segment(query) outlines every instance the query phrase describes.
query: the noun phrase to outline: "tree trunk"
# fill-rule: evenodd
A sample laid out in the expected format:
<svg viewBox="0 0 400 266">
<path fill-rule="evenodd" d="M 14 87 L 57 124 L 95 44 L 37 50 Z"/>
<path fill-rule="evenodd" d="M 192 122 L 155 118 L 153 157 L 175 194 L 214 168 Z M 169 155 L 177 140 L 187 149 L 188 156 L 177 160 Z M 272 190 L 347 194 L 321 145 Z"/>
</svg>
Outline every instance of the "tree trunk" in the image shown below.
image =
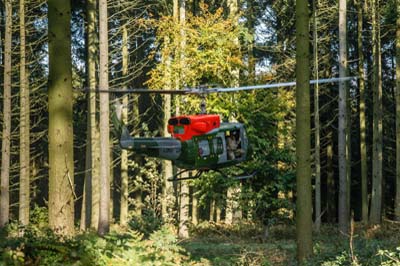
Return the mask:
<svg viewBox="0 0 400 266">
<path fill-rule="evenodd" d="M 121 182 L 120 217 L 120 225 L 126 227 L 128 220 L 128 208 L 129 188 L 128 183 L 129 185 L 128 166 L 128 151 L 124 148 L 121 152 Z M 128 47 L 128 33 L 127 26 L 125 23 L 122 27 L 122 74 L 125 78 L 128 74 L 128 63 L 129 58 Z M 123 96 L 122 102 L 123 106 L 122 113 L 122 120 L 124 124 L 128 124 L 128 108 L 127 110 L 128 102 L 128 96 L 127 94 Z M 127 84 L 124 84 L 123 88 L 127 89 Z"/>
<path fill-rule="evenodd" d="M 221 221 L 221 208 L 219 203 L 217 202 L 215 209 L 215 221 L 216 223 L 220 223 Z"/>
<path fill-rule="evenodd" d="M 86 3 L 87 23 L 86 30 L 86 42 L 87 64 L 87 81 L 89 90 L 88 95 L 88 112 L 87 116 L 88 124 L 88 135 L 86 155 L 87 157 L 87 164 L 84 188 L 84 198 L 82 210 L 81 225 L 82 230 L 90 227 L 93 229 L 97 230 L 99 217 L 99 191 L 100 187 L 99 182 L 99 170 L 100 166 L 99 157 L 99 134 L 98 125 L 96 121 L 96 84 L 96 66 L 97 46 L 96 42 L 97 38 L 96 27 L 96 14 L 97 0 L 88 0 Z"/>
<path fill-rule="evenodd" d="M 336 197 L 336 190 L 334 174 L 333 163 L 333 135 L 331 130 L 328 134 L 327 155 L 327 183 L 326 187 L 327 191 L 326 196 L 327 221 L 333 224 L 336 220 Z"/>
<path fill-rule="evenodd" d="M 96 67 L 97 45 L 96 18 L 97 0 L 88 0 L 86 5 L 87 11 L 87 44 L 88 76 L 89 98 L 89 108 L 88 115 L 90 147 L 90 160 L 89 179 L 87 180 L 85 189 L 86 193 L 86 215 L 89 216 L 87 220 L 91 228 L 97 230 L 99 221 L 100 183 L 100 146 L 98 125 L 96 116 L 97 112 L 96 101 Z"/>
<path fill-rule="evenodd" d="M 91 163 L 90 165 L 91 157 L 90 150 L 91 148 L 89 142 L 90 144 L 90 126 L 88 122 L 87 124 L 87 136 L 86 140 L 85 157 L 85 172 L 82 197 L 81 215 L 80 220 L 80 231 L 84 231 L 89 227 L 90 223 L 90 206 L 87 204 L 91 202 L 91 196 L 89 191 L 88 193 L 88 183 L 91 182 L 91 172 L 90 174 L 91 168 Z M 88 99 L 88 104 L 89 102 L 89 96 Z"/>
<path fill-rule="evenodd" d="M 30 108 L 29 85 L 26 70 L 26 51 L 25 47 L 26 43 L 25 24 L 25 0 L 19 0 L 20 34 L 20 172 L 19 195 L 19 223 L 25 226 L 29 224 L 30 189 L 30 117 Z"/>
<path fill-rule="evenodd" d="M 310 133 L 310 94 L 309 79 L 310 75 L 309 48 L 309 13 L 308 2 L 304 0 L 297 0 L 296 3 L 296 96 L 296 158 L 297 168 L 296 172 L 297 186 L 296 219 L 297 251 L 297 257 L 300 265 L 308 257 L 312 255 L 312 211 L 311 188 Z"/>
<path fill-rule="evenodd" d="M 181 189 L 180 194 L 179 219 L 179 223 L 178 234 L 180 238 L 188 238 L 189 236 L 188 226 L 189 218 L 189 187 L 187 182 L 180 182 Z M 183 174 L 182 173 L 182 177 L 186 177 L 187 173 Z"/>
<path fill-rule="evenodd" d="M 12 0 L 5 0 L 5 25 L 4 48 L 4 78 L 3 89 L 4 87 L 3 96 L 3 121 L 2 144 L 1 172 L 0 211 L 0 227 L 2 227 L 9 222 L 9 204 L 10 200 L 9 191 L 10 156 L 11 123 L 11 81 L 12 69 L 11 65 L 12 47 Z"/>
<path fill-rule="evenodd" d="M 359 103 L 359 109 L 360 131 L 360 143 L 361 177 L 361 195 L 362 217 L 362 221 L 366 224 L 368 221 L 368 190 L 367 177 L 368 171 L 367 164 L 368 156 L 367 158 L 366 135 L 366 117 L 365 104 L 366 100 L 365 93 L 365 86 L 364 57 L 362 41 L 363 19 L 363 0 L 358 0 L 357 5 L 357 33 L 358 55 L 359 60 L 358 63 L 359 87 L 360 98 Z"/>
<path fill-rule="evenodd" d="M 372 11 L 372 34 L 373 56 L 373 84 L 372 88 L 373 92 L 373 150 L 372 159 L 373 163 L 372 168 L 372 193 L 371 198 L 370 223 L 373 224 L 379 224 L 381 221 L 382 197 L 382 165 L 383 161 L 382 154 L 382 146 L 383 142 L 382 129 L 382 95 L 381 66 L 380 43 L 380 35 L 379 8 L 379 0 L 372 0 L 371 13 Z"/>
<path fill-rule="evenodd" d="M 195 188 L 196 187 L 193 187 L 192 198 L 192 223 L 193 225 L 197 225 L 198 223 L 198 195 L 195 193 L 197 192 Z"/>
<path fill-rule="evenodd" d="M 318 233 L 320 231 L 321 223 L 321 175 L 320 152 L 320 129 L 319 106 L 319 85 L 317 82 L 314 86 L 314 117 L 315 133 L 314 131 L 315 149 L 314 161 L 315 167 L 315 221 L 314 223 L 315 229 Z M 314 71 L 314 79 L 318 80 L 319 76 L 318 59 L 318 32 L 317 9 L 316 0 L 313 0 L 313 26 L 314 24 L 313 33 L 313 39 Z"/>
<path fill-rule="evenodd" d="M 110 182 L 109 178 L 110 172 L 110 151 L 109 128 L 109 94 L 105 93 L 100 93 L 100 144 L 101 142 L 100 151 L 100 205 L 98 231 L 99 235 L 103 235 L 109 232 L 110 214 Z M 99 66 L 99 87 L 103 90 L 108 90 L 108 27 L 107 4 L 107 0 L 99 0 L 99 51 L 100 55 Z"/>
<path fill-rule="evenodd" d="M 349 227 L 350 215 L 348 205 L 348 171 L 347 162 L 348 158 L 347 147 L 347 117 L 348 119 L 347 110 L 347 81 L 339 81 L 339 115 L 338 138 L 338 152 L 339 174 L 338 216 L 339 226 L 339 230 L 347 234 Z M 346 22 L 347 4 L 346 0 L 340 0 L 339 5 L 339 77 L 346 77 L 347 69 L 347 26 Z"/>
<path fill-rule="evenodd" d="M 188 225 L 189 217 L 189 187 L 187 182 L 181 182 L 181 188 L 179 213 L 179 223 L 178 234 L 180 238 L 188 238 L 189 236 Z M 186 44 L 186 34 L 184 29 L 186 18 L 186 9 L 185 4 L 186 6 L 185 0 L 179 0 L 179 17 L 181 41 L 180 44 L 180 64 L 182 65 L 181 69 L 184 69 L 183 64 L 184 66 L 185 56 L 184 52 Z M 184 73 L 181 73 L 180 81 L 184 80 Z"/>
<path fill-rule="evenodd" d="M 400 221 L 400 0 L 397 0 L 397 19 L 396 42 L 396 75 L 397 79 L 396 80 L 396 190 L 395 211 L 395 216 L 397 221 Z"/>
<path fill-rule="evenodd" d="M 210 202 L 209 218 L 209 222 L 214 222 L 215 208 L 215 200 L 213 197 Z"/>
<path fill-rule="evenodd" d="M 247 49 L 248 51 L 248 80 L 249 84 L 255 84 L 256 61 L 254 54 L 255 38 L 256 37 L 255 32 L 255 23 L 256 15 L 254 9 L 255 2 L 252 0 L 247 0 L 247 13 L 246 11 L 247 27 L 249 31 L 250 37 L 250 38 Z"/>
<path fill-rule="evenodd" d="M 163 160 L 162 163 L 163 188 L 162 191 L 162 216 L 164 221 L 168 221 L 173 218 L 171 214 L 173 206 L 173 199 L 172 201 L 173 193 L 173 188 L 172 183 L 167 179 L 173 177 L 173 167 L 171 161 Z M 171 116 L 171 95 L 165 94 L 167 95 L 163 95 L 163 137 L 169 137 L 168 126 L 168 121 Z M 170 55 L 167 55 L 166 58 L 162 58 L 167 67 L 166 68 L 167 89 L 172 89 L 171 75 L 171 71 L 170 67 L 171 61 Z M 166 45 L 168 45 L 170 41 L 168 37 L 165 40 Z"/>
<path fill-rule="evenodd" d="M 72 81 L 71 42 L 70 22 L 71 18 L 71 7 L 69 1 L 66 1 L 48 0 L 49 70 L 49 87 L 48 91 L 49 111 L 49 222 L 50 227 L 57 233 L 68 235 L 72 235 L 74 231 L 74 172 L 72 107 L 73 103 Z"/>
<path fill-rule="evenodd" d="M 142 197 L 142 192 L 140 189 L 136 191 L 135 196 L 135 208 L 136 216 L 138 216 L 138 217 L 142 215 L 143 202 Z"/>
<path fill-rule="evenodd" d="M 233 189 L 234 191 L 233 187 L 229 187 L 227 190 L 226 200 L 225 217 L 225 221 L 224 219 L 225 224 L 231 225 L 233 222 L 233 193 L 234 195 Z"/>
</svg>

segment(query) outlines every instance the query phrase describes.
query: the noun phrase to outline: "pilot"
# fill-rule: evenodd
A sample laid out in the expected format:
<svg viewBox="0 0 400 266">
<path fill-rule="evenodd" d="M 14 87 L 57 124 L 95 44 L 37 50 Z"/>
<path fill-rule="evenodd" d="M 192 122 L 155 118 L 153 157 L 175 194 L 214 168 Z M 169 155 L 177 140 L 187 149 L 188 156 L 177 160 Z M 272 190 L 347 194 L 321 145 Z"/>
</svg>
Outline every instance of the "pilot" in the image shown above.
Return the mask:
<svg viewBox="0 0 400 266">
<path fill-rule="evenodd" d="M 235 159 L 235 151 L 237 150 L 238 146 L 238 142 L 235 135 L 236 135 L 236 132 L 231 132 L 227 139 L 227 148 L 228 158 L 231 160 Z"/>
</svg>

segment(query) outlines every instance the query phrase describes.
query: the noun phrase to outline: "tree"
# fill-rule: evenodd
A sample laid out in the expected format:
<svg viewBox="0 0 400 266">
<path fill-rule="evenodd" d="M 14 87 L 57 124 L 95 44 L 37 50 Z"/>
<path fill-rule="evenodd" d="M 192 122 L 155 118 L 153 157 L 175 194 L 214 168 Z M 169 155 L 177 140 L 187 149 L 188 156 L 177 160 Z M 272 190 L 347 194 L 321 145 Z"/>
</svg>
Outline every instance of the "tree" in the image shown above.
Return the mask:
<svg viewBox="0 0 400 266">
<path fill-rule="evenodd" d="M 310 64 L 309 59 L 309 13 L 308 2 L 304 0 L 297 0 L 296 3 L 296 157 L 297 167 L 296 171 L 297 187 L 296 216 L 297 255 L 299 263 L 301 263 L 312 254 L 312 211 L 311 188 L 310 135 L 310 93 L 309 82 L 310 72 L 309 68 Z"/>
<path fill-rule="evenodd" d="M 19 11 L 20 43 L 20 127 L 20 171 L 19 194 L 19 221 L 21 225 L 29 225 L 30 186 L 30 110 L 30 106 L 29 85 L 26 70 L 26 51 L 25 44 L 26 46 L 25 27 L 25 0 L 19 0 Z"/>
<path fill-rule="evenodd" d="M 121 153 L 121 196 L 120 219 L 120 223 L 122 226 L 126 226 L 128 221 L 128 206 L 129 188 L 128 183 L 129 185 L 128 166 L 128 150 L 122 150 Z M 125 23 L 122 27 L 122 74 L 125 78 L 128 74 L 128 62 L 129 58 L 128 47 L 128 33 L 127 26 Z M 125 125 L 128 121 L 128 108 L 127 110 L 128 102 L 128 95 L 124 95 L 122 101 L 123 106 L 122 113 L 122 120 Z M 127 89 L 126 85 L 124 85 L 124 88 Z"/>
<path fill-rule="evenodd" d="M 12 47 L 12 0 L 5 0 L 5 25 L 4 48 L 4 74 L 3 89 L 4 87 L 3 96 L 3 121 L 2 144 L 1 171 L 1 177 L 0 220 L 0 227 L 2 227 L 9 222 L 9 206 L 10 202 L 9 189 L 10 167 L 10 152 L 11 130 L 11 83 L 12 69 L 11 65 Z"/>
<path fill-rule="evenodd" d="M 90 162 L 90 169 L 87 177 L 85 189 L 86 203 L 87 227 L 90 225 L 91 228 L 97 229 L 99 221 L 100 182 L 100 154 L 100 145 L 98 124 L 96 116 L 97 112 L 97 102 L 95 90 L 96 88 L 96 61 L 97 47 L 96 14 L 97 0 L 88 0 L 86 4 L 87 20 L 87 78 L 89 90 L 88 97 L 88 117 L 89 129 L 88 134 L 90 143 L 87 144 L 90 146 L 89 152 Z"/>
<path fill-rule="evenodd" d="M 319 112 L 320 114 L 319 105 L 319 84 L 317 83 L 314 87 L 314 119 L 315 133 L 314 131 L 315 149 L 314 159 L 315 167 L 315 228 L 318 233 L 321 226 L 321 174 L 320 151 L 320 121 Z M 318 33 L 317 4 L 315 0 L 313 2 L 313 45 L 314 67 L 314 79 L 318 80 L 319 75 L 318 60 Z"/>
<path fill-rule="evenodd" d="M 397 20 L 396 26 L 397 24 L 396 35 L 396 92 L 396 190 L 395 211 L 395 216 L 398 221 L 400 221 L 400 0 L 397 0 Z"/>
<path fill-rule="evenodd" d="M 109 128 L 109 93 L 100 93 L 100 144 L 101 142 L 100 151 L 100 206 L 98 230 L 99 235 L 104 235 L 109 231 L 110 215 L 110 183 L 109 179 L 110 173 L 110 151 Z M 99 66 L 99 87 L 104 90 L 108 89 L 108 24 L 107 7 L 107 0 L 99 0 L 99 51 L 100 55 Z"/>
<path fill-rule="evenodd" d="M 188 238 L 189 236 L 188 224 L 189 218 L 189 186 L 187 182 L 181 182 L 180 184 L 181 188 L 180 193 L 179 219 L 179 224 L 178 233 L 179 237 L 184 238 Z M 185 60 L 186 54 L 185 56 L 186 36 L 185 28 L 186 18 L 186 5 L 185 0 L 179 0 L 179 14 L 180 36 L 180 50 L 179 48 L 180 57 L 181 71 L 179 79 L 181 81 L 178 86 L 182 86 L 185 78 L 185 73 L 184 68 L 185 64 Z"/>
<path fill-rule="evenodd" d="M 71 17 L 71 8 L 70 1 L 49 0 L 48 4 L 49 74 L 49 87 L 48 91 L 49 111 L 49 220 L 49 224 L 52 229 L 58 233 L 70 235 L 74 232 L 74 168 L 73 145 L 72 108 L 73 103 L 72 84 L 71 39 L 70 23 Z"/>
<path fill-rule="evenodd" d="M 349 228 L 350 214 L 348 200 L 349 196 L 348 192 L 349 186 L 347 161 L 349 156 L 347 146 L 347 141 L 348 137 L 347 134 L 348 118 L 347 112 L 348 108 L 347 93 L 347 81 L 339 81 L 339 110 L 338 143 L 339 177 L 339 196 L 338 211 L 339 229 L 343 232 L 347 232 Z M 339 77 L 343 78 L 347 76 L 347 24 L 346 20 L 347 10 L 347 4 L 346 0 L 340 0 L 339 3 Z"/>
<path fill-rule="evenodd" d="M 188 226 L 189 220 L 189 187 L 187 183 L 188 182 L 180 182 L 180 192 L 179 213 L 179 223 L 178 234 L 180 238 L 188 238 L 189 236 L 189 230 Z M 189 174 L 186 173 L 182 174 L 182 178 L 189 176 L 187 175 Z"/>
<path fill-rule="evenodd" d="M 241 192 L 241 186 L 235 185 L 227 188 L 226 203 L 226 212 L 225 223 L 230 224 L 234 223 L 236 218 L 241 220 L 241 212 L 240 207 L 237 200 Z M 238 13 L 238 0 L 228 0 L 227 5 L 230 17 L 234 19 Z M 233 67 L 231 71 L 232 79 L 232 86 L 237 87 L 239 86 L 239 74 L 240 69 L 237 67 Z M 239 45 L 239 40 L 238 36 L 234 36 L 232 42 Z M 233 120 L 237 118 L 235 118 L 230 114 L 229 120 Z M 233 103 L 235 101 L 232 94 L 230 98 Z M 238 21 L 233 20 L 233 23 L 238 23 Z"/>
<path fill-rule="evenodd" d="M 373 111 L 373 135 L 372 162 L 373 160 L 372 169 L 372 184 L 371 205 L 369 221 L 372 224 L 379 224 L 381 220 L 382 196 L 382 184 L 383 178 L 382 174 L 383 154 L 382 155 L 383 149 L 382 122 L 383 117 L 382 102 L 382 81 L 381 68 L 380 35 L 379 0 L 372 0 L 371 5 L 372 33 L 373 68 L 372 71 Z"/>
<path fill-rule="evenodd" d="M 359 86 L 359 92 L 360 96 L 359 103 L 359 109 L 360 131 L 360 152 L 361 174 L 361 195 L 362 217 L 363 222 L 368 222 L 368 189 L 367 176 L 368 172 L 367 163 L 368 157 L 367 157 L 366 134 L 366 107 L 365 84 L 364 59 L 364 55 L 362 41 L 363 19 L 363 0 L 356 0 L 357 10 L 357 37 L 358 59 L 359 57 L 358 64 Z"/>
<path fill-rule="evenodd" d="M 173 167 L 171 161 L 164 160 L 162 163 L 163 188 L 162 191 L 162 218 L 166 221 L 171 218 L 172 218 L 171 211 L 173 207 L 173 202 L 172 198 L 173 192 L 173 188 L 172 184 L 168 180 L 173 174 Z M 171 116 L 171 106 L 172 102 L 171 99 L 171 95 L 165 94 L 163 97 L 163 128 L 162 135 L 165 137 L 169 136 L 168 127 L 168 121 Z M 172 81 L 171 79 L 172 75 L 171 73 L 172 71 L 170 67 L 171 65 L 171 53 L 164 53 L 162 57 L 162 63 L 166 65 L 165 72 L 166 85 L 166 89 L 172 89 Z M 164 42 L 166 46 L 170 46 L 170 40 L 169 36 L 164 36 Z M 177 1 L 174 1 L 173 4 L 174 11 L 179 7 Z M 174 12 L 174 17 L 176 20 L 178 15 L 177 12 Z"/>
</svg>

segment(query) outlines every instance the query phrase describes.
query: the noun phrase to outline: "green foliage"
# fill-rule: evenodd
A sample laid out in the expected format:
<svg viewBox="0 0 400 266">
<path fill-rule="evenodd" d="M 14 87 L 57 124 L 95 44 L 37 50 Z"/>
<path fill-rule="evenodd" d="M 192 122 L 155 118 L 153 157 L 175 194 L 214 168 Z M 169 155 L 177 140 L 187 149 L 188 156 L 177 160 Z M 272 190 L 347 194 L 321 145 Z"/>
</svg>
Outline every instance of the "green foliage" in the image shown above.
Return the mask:
<svg viewBox="0 0 400 266">
<path fill-rule="evenodd" d="M 143 240 L 143 234 L 133 230 L 129 230 L 122 233 L 114 231 L 102 238 L 93 232 L 84 233 L 71 238 L 64 238 L 55 234 L 49 229 L 30 227 L 24 229 L 24 235 L 21 237 L 16 236 L 2 237 L 0 243 L 0 265 L 52 265 L 85 265 L 89 266 L 126 265 L 196 265 L 179 245 L 176 237 L 172 231 L 167 227 L 163 227 L 151 234 L 148 240 Z"/>
<path fill-rule="evenodd" d="M 384 266 L 393 266 L 400 265 L 400 247 L 397 247 L 395 251 L 385 250 L 380 250 L 378 251 L 378 255 L 381 257 L 382 261 L 381 265 Z"/>
<path fill-rule="evenodd" d="M 162 225 L 162 219 L 158 216 L 157 216 L 155 212 L 150 209 L 144 209 L 141 215 L 134 215 L 130 221 L 129 222 L 129 227 L 133 230 L 137 231 L 141 233 L 147 238 L 151 234 L 156 231 L 160 229 Z"/>
<path fill-rule="evenodd" d="M 235 16 L 224 18 L 223 10 L 219 9 L 213 13 L 209 11 L 206 5 L 201 5 L 201 11 L 197 17 L 189 13 L 184 24 L 177 22 L 174 17 L 165 16 L 158 20 L 152 22 L 156 29 L 156 40 L 159 47 L 159 51 L 155 52 L 153 56 L 160 56 L 160 62 L 154 69 L 150 71 L 150 79 L 148 83 L 151 88 L 168 88 L 188 86 L 196 86 L 205 82 L 230 85 L 235 78 L 233 69 L 243 67 L 241 49 L 238 39 L 242 37 L 246 38 L 246 31 L 244 27 L 237 23 L 239 17 Z"/>
</svg>

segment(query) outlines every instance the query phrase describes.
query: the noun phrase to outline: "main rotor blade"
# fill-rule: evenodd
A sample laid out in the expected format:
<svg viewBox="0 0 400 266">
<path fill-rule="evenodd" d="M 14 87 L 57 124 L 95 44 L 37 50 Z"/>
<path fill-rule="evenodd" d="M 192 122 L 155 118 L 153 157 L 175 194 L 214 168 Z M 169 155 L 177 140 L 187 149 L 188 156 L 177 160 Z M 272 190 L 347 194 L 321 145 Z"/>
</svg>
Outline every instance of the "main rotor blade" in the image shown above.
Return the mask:
<svg viewBox="0 0 400 266">
<path fill-rule="evenodd" d="M 243 91 L 250 90 L 265 89 L 272 88 L 285 87 L 289 87 L 296 86 L 296 81 L 291 81 L 293 82 L 276 83 L 250 86 L 237 87 L 225 88 L 213 88 L 206 91 L 209 92 L 228 92 Z M 315 84 L 332 83 L 356 79 L 359 77 L 344 77 L 342 78 L 331 78 L 314 80 L 310 80 L 310 84 Z"/>
<path fill-rule="evenodd" d="M 121 88 L 105 90 L 103 89 L 96 89 L 95 92 L 104 93 L 120 93 L 149 94 L 178 94 L 182 95 L 189 94 L 204 94 L 225 92 L 229 92 L 244 91 L 262 89 L 276 88 L 283 87 L 291 87 L 296 85 L 296 81 L 291 81 L 293 82 L 275 83 L 258 85 L 250 86 L 234 87 L 226 88 L 221 87 L 211 88 L 206 88 L 202 87 L 198 88 L 188 88 L 177 90 L 163 90 L 139 89 L 135 89 Z M 310 80 L 310 84 L 316 84 L 331 83 L 347 81 L 355 79 L 358 79 L 358 77 L 344 77 L 342 78 L 330 78 L 314 80 Z"/>
<path fill-rule="evenodd" d="M 179 90 L 161 90 L 141 89 L 123 89 L 120 88 L 116 89 L 108 89 L 110 90 L 98 89 L 94 90 L 95 92 L 106 93 L 124 93 L 143 94 L 188 94 L 188 90 L 187 89 Z"/>
</svg>

